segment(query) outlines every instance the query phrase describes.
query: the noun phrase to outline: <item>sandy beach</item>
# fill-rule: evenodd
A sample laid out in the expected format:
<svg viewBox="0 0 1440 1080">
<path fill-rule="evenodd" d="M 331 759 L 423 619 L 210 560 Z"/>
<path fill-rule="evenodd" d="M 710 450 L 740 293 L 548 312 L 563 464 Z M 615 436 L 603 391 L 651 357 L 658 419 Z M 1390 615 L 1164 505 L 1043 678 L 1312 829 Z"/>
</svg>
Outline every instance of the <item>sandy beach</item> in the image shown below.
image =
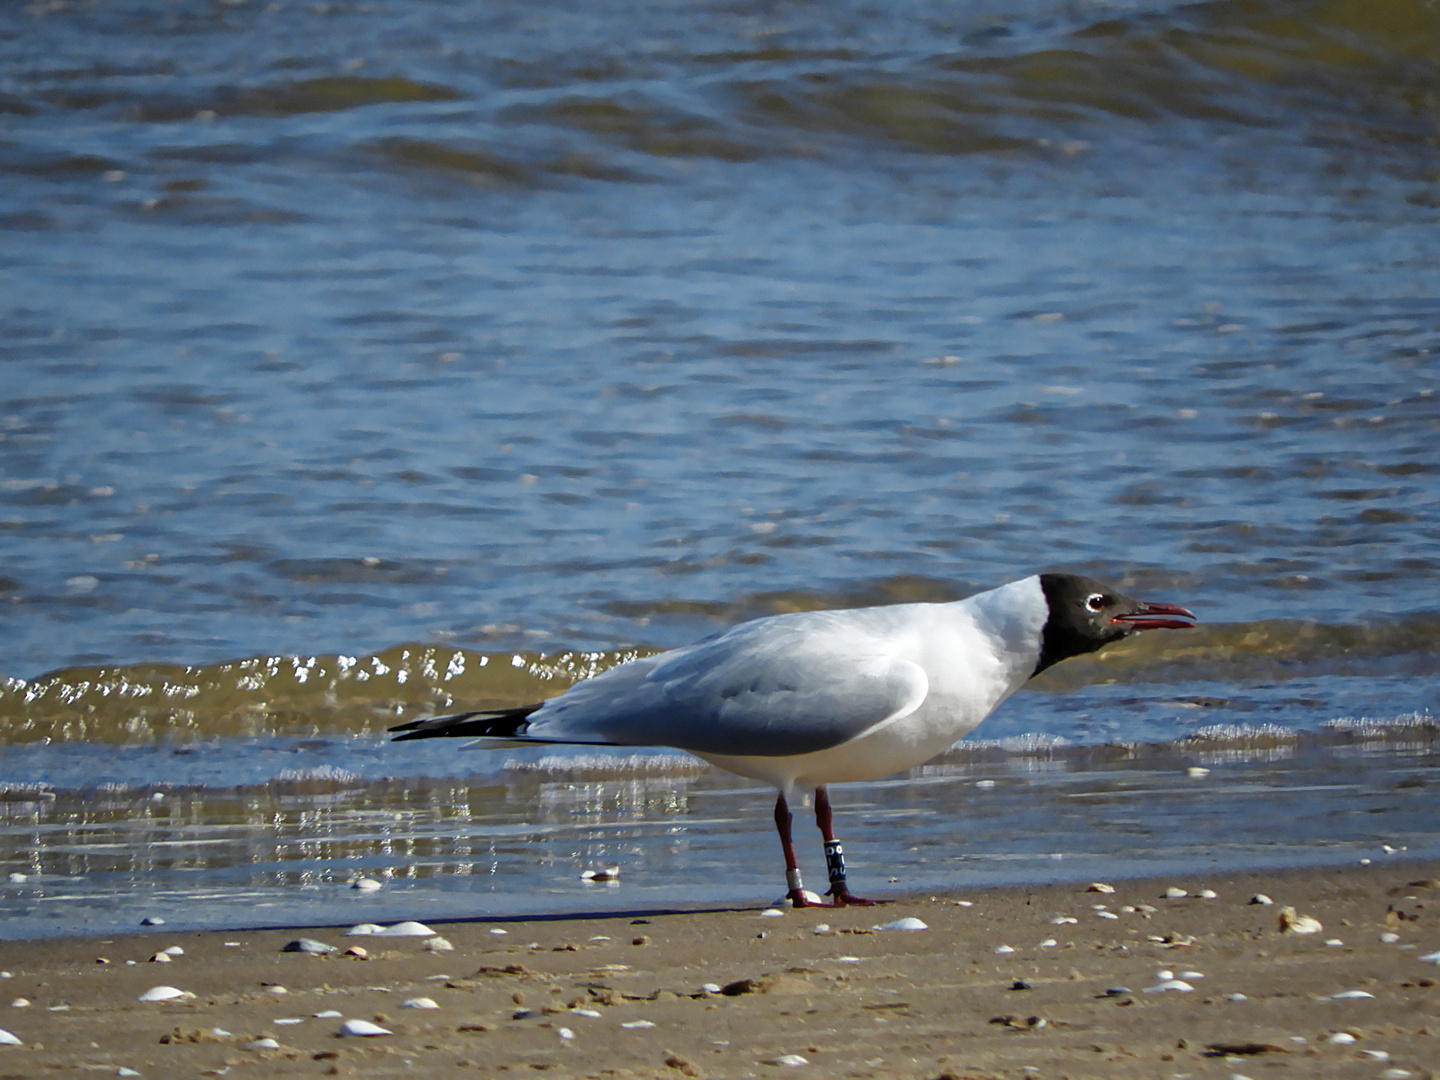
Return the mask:
<svg viewBox="0 0 1440 1080">
<path fill-rule="evenodd" d="M 163 926 L 125 936 L 0 943 L 0 1026 L 23 1044 L 0 1046 L 0 1076 L 36 1077 L 87 1072 L 145 1076 L 438 1075 L 593 1077 L 843 1076 L 848 1077 L 1316 1077 L 1431 1078 L 1440 1060 L 1440 950 L 1440 864 L 1392 861 L 1382 856 L 1366 866 L 1102 883 L 1114 892 L 1061 885 L 905 897 L 876 908 L 768 912 L 760 908 L 435 924 L 448 949 L 425 937 L 346 936 L 344 927 L 170 934 Z M 336 948 L 320 956 L 283 949 L 304 937 Z M 342 1035 L 343 1025 L 358 1019 L 389 1034 Z M 187 996 L 143 1003 L 140 995 L 165 985 Z M 924 929 L 884 928 L 900 920 L 919 920 Z M 149 959 L 170 948 L 169 963 Z"/>
</svg>

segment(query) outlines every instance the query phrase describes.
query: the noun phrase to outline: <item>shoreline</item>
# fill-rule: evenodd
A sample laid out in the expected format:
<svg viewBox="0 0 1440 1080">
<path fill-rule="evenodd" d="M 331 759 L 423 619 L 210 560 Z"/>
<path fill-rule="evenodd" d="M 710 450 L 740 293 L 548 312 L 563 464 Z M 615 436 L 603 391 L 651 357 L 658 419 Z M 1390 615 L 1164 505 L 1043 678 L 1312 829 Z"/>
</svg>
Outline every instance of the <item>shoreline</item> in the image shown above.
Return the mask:
<svg viewBox="0 0 1440 1080">
<path fill-rule="evenodd" d="M 388 1075 L 423 1067 L 446 1075 L 592 1077 L 769 1076 L 813 1072 L 852 1077 L 1227 1077 L 1279 1070 L 1292 1075 L 1431 1080 L 1440 1052 L 1440 964 L 1421 959 L 1440 950 L 1440 860 L 1428 859 L 1275 871 L 1207 872 L 1109 882 L 1110 894 L 1072 883 L 959 890 L 903 897 L 878 907 L 762 914 L 757 908 L 477 919 L 430 925 L 453 949 L 436 951 L 423 937 L 344 936 L 335 926 L 145 933 L 0 942 L 0 1025 L 25 1045 L 0 1046 L 0 1071 L 19 1076 L 96 1068 L 120 1075 Z M 1281 933 L 1279 911 L 1288 905 L 1324 924 L 1315 934 Z M 141 1003 L 142 992 L 163 984 L 196 996 L 173 1002 Z M 338 949 L 321 957 L 281 950 L 299 938 L 314 938 Z M 338 1034 L 346 1020 L 367 1020 L 391 1033 L 369 1037 Z M 875 929 L 902 919 L 919 919 L 925 930 Z M 172 945 L 184 950 L 167 963 L 148 959 Z M 436 1008 L 404 1006 L 427 997 Z M 1264 892 L 1274 905 L 1248 903 Z M 344 955 L 358 944 L 369 956 Z"/>
</svg>

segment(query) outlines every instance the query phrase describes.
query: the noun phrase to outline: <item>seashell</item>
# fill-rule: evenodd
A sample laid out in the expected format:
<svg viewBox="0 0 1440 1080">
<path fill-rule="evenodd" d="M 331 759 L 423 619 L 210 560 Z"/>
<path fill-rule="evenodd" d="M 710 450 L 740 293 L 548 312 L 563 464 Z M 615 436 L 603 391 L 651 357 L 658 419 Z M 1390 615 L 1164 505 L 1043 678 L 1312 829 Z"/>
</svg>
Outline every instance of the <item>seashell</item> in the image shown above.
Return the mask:
<svg viewBox="0 0 1440 1080">
<path fill-rule="evenodd" d="M 1199 766 L 1192 766 L 1187 768 L 1186 773 L 1189 778 L 1202 778 L 1209 775 L 1211 770 L 1207 768 Z"/>
<path fill-rule="evenodd" d="M 343 1022 L 339 1033 L 343 1036 L 349 1036 L 370 1037 L 392 1035 L 390 1031 L 374 1023 L 361 1019 L 353 1019 Z"/>
<path fill-rule="evenodd" d="M 361 878 L 352 883 L 351 889 L 361 891 L 377 891 L 383 887 L 380 882 L 370 878 Z"/>
<path fill-rule="evenodd" d="M 1204 974 L 1193 970 L 1181 971 L 1179 978 L 1187 979 L 1201 979 L 1205 978 Z"/>
<path fill-rule="evenodd" d="M 401 1007 L 406 1008 L 430 1010 L 441 1008 L 433 999 L 426 997 L 418 997 L 404 1001 Z"/>
<path fill-rule="evenodd" d="M 570 1028 L 564 1027 L 560 1027 L 557 1031 L 557 1033 L 562 1040 L 572 1040 L 574 1037 L 574 1033 Z"/>
<path fill-rule="evenodd" d="M 345 932 L 346 936 L 360 936 L 373 935 L 382 932 L 384 928 L 378 924 L 368 923 L 362 923 L 354 926 Z"/>
<path fill-rule="evenodd" d="M 1418 957 L 1419 961 L 1431 963 L 1440 964 L 1440 952 L 1433 953 Z"/>
<path fill-rule="evenodd" d="M 772 1059 L 768 1059 L 764 1064 L 792 1067 L 797 1067 L 804 1066 L 809 1064 L 808 1060 L 802 1056 L 797 1054 L 785 1054 Z"/>
<path fill-rule="evenodd" d="M 11 1006 L 17 1008 L 22 1008 L 30 1006 L 31 1002 L 27 999 L 23 997 L 18 997 L 11 1002 Z"/>
<path fill-rule="evenodd" d="M 1039 944 L 1039 948 L 1053 948 L 1058 946 L 1057 940 L 1052 938 L 1043 940 Z"/>
<path fill-rule="evenodd" d="M 1354 1044 L 1357 1040 L 1356 1036 L 1344 1031 L 1332 1033 L 1324 1038 L 1326 1042 L 1336 1045 L 1347 1045 Z"/>
<path fill-rule="evenodd" d="M 280 1048 L 279 1042 L 273 1038 L 268 1037 L 255 1040 L 247 1044 L 247 1049 L 258 1050 L 271 1050 Z"/>
<path fill-rule="evenodd" d="M 1167 979 L 1154 986 L 1145 989 L 1144 993 L 1159 993 L 1167 991 L 1192 992 L 1195 988 L 1184 980 L 1176 979 Z"/>
<path fill-rule="evenodd" d="M 818 935 L 826 935 L 832 932 L 830 925 L 825 923 L 821 923 L 816 925 L 812 930 L 812 933 Z"/>
<path fill-rule="evenodd" d="M 634 1021 L 621 1023 L 621 1027 L 625 1029 L 647 1029 L 657 1027 L 653 1022 L 646 1020 L 638 1020 Z"/>
<path fill-rule="evenodd" d="M 580 876 L 582 881 L 604 883 L 618 880 L 620 869 L 617 865 L 602 869 L 583 871 Z"/>
<path fill-rule="evenodd" d="M 304 1018 L 278 1018 L 272 1021 L 273 1025 L 288 1026 L 300 1024 L 304 1022 Z"/>
<path fill-rule="evenodd" d="M 116 1075 L 120 1077 L 137 1077 L 142 1075 L 139 1071 L 122 1066 L 117 1068 Z"/>
<path fill-rule="evenodd" d="M 141 1002 L 160 1002 L 194 998 L 194 994 L 168 986 L 156 986 L 144 992 L 137 1000 Z"/>
<path fill-rule="evenodd" d="M 430 938 L 424 942 L 423 948 L 432 952 L 439 952 L 454 951 L 455 946 L 446 939 L 438 935 Z"/>
<path fill-rule="evenodd" d="M 1206 888 L 1200 891 L 1197 895 L 1203 899 L 1214 899 L 1218 898 L 1218 894 L 1215 890 Z"/>
<path fill-rule="evenodd" d="M 846 955 L 848 956 L 839 956 L 835 958 L 836 962 L 847 963 L 858 963 L 862 961 L 860 957 Z"/>
<path fill-rule="evenodd" d="M 26 874 L 17 872 L 13 872 L 8 875 L 8 882 L 16 884 L 23 883 L 28 879 Z"/>
<path fill-rule="evenodd" d="M 149 962 L 160 963 L 168 963 L 172 962 L 172 958 L 168 953 L 162 952 L 154 954 L 149 958 Z"/>
<path fill-rule="evenodd" d="M 1324 942 L 1325 945 L 1331 947 L 1336 947 L 1343 946 L 1344 944 L 1343 940 L 1336 938 L 1332 939 L 1329 939 Z"/>
<path fill-rule="evenodd" d="M 1323 928 L 1323 924 L 1318 920 L 1312 917 L 1299 915 L 1294 907 L 1286 906 L 1280 910 L 1278 923 L 1280 933 L 1305 934 L 1312 934 L 1320 932 Z"/>
<path fill-rule="evenodd" d="M 1392 931 L 1381 932 L 1379 936 L 1380 943 L 1392 944 L 1400 940 L 1400 935 Z"/>
<path fill-rule="evenodd" d="M 1007 945 L 1002 944 L 994 947 L 993 952 L 996 954 L 1009 954 L 1015 952 L 1014 948 Z"/>
<path fill-rule="evenodd" d="M 375 936 L 400 937 L 410 936 L 421 937 L 430 937 L 435 936 L 435 932 L 420 922 L 414 921 L 404 921 L 381 929 L 375 932 Z"/>
<path fill-rule="evenodd" d="M 344 1015 L 337 1010 L 330 1009 L 314 1014 L 314 1017 L 323 1019 L 334 1018 L 340 1018 Z"/>
<path fill-rule="evenodd" d="M 1372 1060 L 1383 1062 L 1389 1060 L 1390 1056 L 1389 1052 L 1381 1050 L 1365 1049 L 1359 1052 Z"/>
<path fill-rule="evenodd" d="M 708 994 L 716 994 L 720 993 L 722 988 L 719 984 L 711 983 L 704 983 L 701 988 L 701 992 Z"/>
<path fill-rule="evenodd" d="M 508 931 L 501 928 L 492 928 L 488 931 L 491 935 L 500 936 L 504 936 L 508 935 Z"/>
<path fill-rule="evenodd" d="M 1379 1074 L 1381 1080 L 1405 1080 L 1415 1074 L 1407 1070 L 1398 1067 L 1385 1070 Z"/>
<path fill-rule="evenodd" d="M 4 1029 L 0 1029 L 0 1045 L 12 1045 L 17 1046 L 24 1045 L 22 1041 L 12 1033 Z"/>
<path fill-rule="evenodd" d="M 776 907 L 772 907 L 761 911 L 759 914 L 760 917 L 779 917 L 785 914 L 784 910 Z"/>
<path fill-rule="evenodd" d="M 578 1007 L 568 1010 L 573 1014 L 593 1018 L 601 1018 L 601 1013 L 596 1010 Z M 718 987 L 712 992 L 718 992 Z"/>
<path fill-rule="evenodd" d="M 184 951 L 183 948 L 177 945 L 173 945 L 161 951 L 173 957 L 184 955 Z"/>
<path fill-rule="evenodd" d="M 1118 920 L 1119 916 L 1114 913 L 1106 911 L 1096 912 L 1097 917 L 1112 920 Z"/>
<path fill-rule="evenodd" d="M 267 986 L 267 992 L 275 996 L 283 996 L 289 993 L 288 989 L 280 985 Z"/>
<path fill-rule="evenodd" d="M 802 894 L 809 905 L 821 907 L 828 906 L 820 895 L 808 889 L 801 889 Z M 773 901 L 770 906 L 774 908 L 784 908 L 792 904 L 788 894 Z"/>
<path fill-rule="evenodd" d="M 915 931 L 928 929 L 928 925 L 918 918 L 912 917 L 905 917 L 877 927 L 881 930 Z"/>
<path fill-rule="evenodd" d="M 141 920 L 141 926 L 155 926 L 164 925 L 165 921 L 162 917 L 154 916 L 148 916 Z"/>
<path fill-rule="evenodd" d="M 1361 990 L 1348 990 L 1335 993 L 1331 995 L 1331 999 L 1337 1000 L 1358 999 L 1366 999 L 1373 998 L 1374 994 Z"/>
<path fill-rule="evenodd" d="M 351 956 L 360 959 L 368 959 L 369 956 L 368 951 L 361 946 L 352 946 L 344 951 L 344 955 Z"/>
<path fill-rule="evenodd" d="M 1113 894 L 1115 891 L 1114 887 L 1108 884 L 1099 882 L 1089 884 L 1086 890 L 1087 892 L 1105 894 Z"/>
<path fill-rule="evenodd" d="M 1070 916 L 1058 916 L 1051 920 L 1052 925 L 1078 924 L 1078 919 Z"/>
<path fill-rule="evenodd" d="M 1226 1000 L 1236 1002 L 1249 1000 L 1247 996 L 1241 993 L 1233 992 L 1225 995 Z"/>
<path fill-rule="evenodd" d="M 1165 890 L 1163 897 L 1167 899 L 1178 899 L 1185 898 L 1189 895 L 1186 890 L 1171 886 Z"/>
<path fill-rule="evenodd" d="M 303 938 L 287 942 L 282 948 L 281 952 L 299 952 L 314 955 L 323 955 L 339 951 L 336 947 L 314 939 Z"/>
<path fill-rule="evenodd" d="M 1249 899 L 1248 903 L 1252 905 L 1261 905 L 1268 906 L 1273 905 L 1274 901 L 1267 895 L 1262 893 L 1256 893 Z"/>
</svg>

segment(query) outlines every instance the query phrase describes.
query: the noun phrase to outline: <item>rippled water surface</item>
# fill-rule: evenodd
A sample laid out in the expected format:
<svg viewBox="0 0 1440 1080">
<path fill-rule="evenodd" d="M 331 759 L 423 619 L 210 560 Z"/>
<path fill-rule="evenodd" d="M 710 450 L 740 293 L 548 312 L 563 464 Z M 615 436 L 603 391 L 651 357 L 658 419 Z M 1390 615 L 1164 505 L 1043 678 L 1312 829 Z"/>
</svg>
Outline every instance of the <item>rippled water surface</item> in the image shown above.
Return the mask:
<svg viewBox="0 0 1440 1080">
<path fill-rule="evenodd" d="M 302 769 L 343 771 L 383 787 L 335 806 L 400 813 L 432 785 L 497 769 L 375 742 L 384 724 L 435 706 L 526 701 L 633 653 L 682 643 L 741 617 L 807 607 L 952 598 L 1045 568 L 1075 568 L 1198 611 L 1204 630 L 1057 671 L 978 734 L 1037 733 L 1084 746 L 1172 744 L 1204 725 L 1267 724 L 1312 733 L 1338 717 L 1404 718 L 1433 710 L 1440 639 L 1436 350 L 1440 345 L 1440 15 L 1424 0 L 966 4 L 583 4 L 38 2 L 0 7 L 0 676 L 0 781 L 63 793 L 187 784 L 194 828 L 220 830 L 247 786 L 282 782 L 285 739 L 318 738 Z M 58 834 L 20 829 L 4 841 L 7 864 L 43 866 Z M 218 747 L 231 771 L 167 774 L 172 749 Z M 1366 768 L 1422 771 L 1430 760 L 1380 755 Z M 114 821 L 134 819 L 134 798 L 116 794 Z"/>
</svg>

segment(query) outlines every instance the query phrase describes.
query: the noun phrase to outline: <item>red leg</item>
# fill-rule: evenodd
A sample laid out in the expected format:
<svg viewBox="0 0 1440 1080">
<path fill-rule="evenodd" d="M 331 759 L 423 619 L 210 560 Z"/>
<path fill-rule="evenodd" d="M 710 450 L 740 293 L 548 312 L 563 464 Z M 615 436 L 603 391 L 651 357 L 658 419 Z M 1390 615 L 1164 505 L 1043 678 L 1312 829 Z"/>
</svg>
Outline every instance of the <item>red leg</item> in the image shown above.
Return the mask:
<svg viewBox="0 0 1440 1080">
<path fill-rule="evenodd" d="M 788 896 L 794 908 L 811 906 L 805 897 L 798 863 L 793 844 L 791 827 L 792 823 L 792 816 L 783 792 L 778 795 L 775 806 L 774 817 L 779 835 L 786 864 Z"/>
<path fill-rule="evenodd" d="M 848 889 L 842 847 L 834 835 L 832 813 L 826 786 L 819 786 L 815 792 L 815 811 L 817 825 L 822 833 L 830 885 L 827 895 L 832 896 L 834 906 L 871 906 L 879 902 L 853 896 Z"/>
</svg>

